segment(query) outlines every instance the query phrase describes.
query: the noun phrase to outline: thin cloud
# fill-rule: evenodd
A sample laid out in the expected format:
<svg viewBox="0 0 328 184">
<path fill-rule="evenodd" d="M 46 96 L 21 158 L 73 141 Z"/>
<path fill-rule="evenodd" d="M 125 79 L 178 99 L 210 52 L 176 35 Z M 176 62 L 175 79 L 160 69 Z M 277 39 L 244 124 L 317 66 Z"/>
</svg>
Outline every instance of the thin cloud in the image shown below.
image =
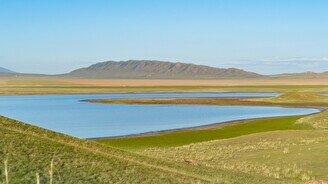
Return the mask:
<svg viewBox="0 0 328 184">
<path fill-rule="evenodd" d="M 263 71 L 266 71 L 265 74 L 291 73 L 296 73 L 309 71 L 320 72 L 328 71 L 328 57 L 313 58 L 299 57 L 294 57 L 292 58 L 276 58 L 272 59 L 252 60 L 243 60 L 232 62 L 227 63 L 226 66 L 233 67 L 242 68 L 247 70 L 254 71 L 259 73 L 263 73 Z"/>
</svg>

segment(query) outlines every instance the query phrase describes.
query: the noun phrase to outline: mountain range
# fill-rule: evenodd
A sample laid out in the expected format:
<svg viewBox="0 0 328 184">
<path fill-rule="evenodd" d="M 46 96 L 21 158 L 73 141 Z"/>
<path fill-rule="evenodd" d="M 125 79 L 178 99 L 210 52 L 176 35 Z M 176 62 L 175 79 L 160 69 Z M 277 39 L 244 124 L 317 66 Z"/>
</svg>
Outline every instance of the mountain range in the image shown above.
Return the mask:
<svg viewBox="0 0 328 184">
<path fill-rule="evenodd" d="M 64 76 L 87 78 L 102 78 L 125 79 L 228 79 L 251 78 L 257 78 L 263 76 L 256 73 L 245 71 L 240 69 L 232 68 L 227 68 L 229 69 L 211 67 L 203 65 L 198 65 L 186 63 L 178 63 L 158 61 L 148 60 L 130 60 L 128 61 L 119 61 L 121 62 L 110 61 L 98 63 L 85 68 L 78 69 L 67 74 Z"/>
<path fill-rule="evenodd" d="M 295 73 L 290 73 L 275 75 L 271 75 L 272 78 L 287 78 L 285 79 L 292 78 L 294 79 L 301 78 L 301 79 L 306 78 L 312 79 L 319 78 L 328 78 L 328 71 L 320 73 L 319 73 L 308 71 L 309 72 Z"/>
<path fill-rule="evenodd" d="M 8 69 L 1 67 L 0 68 L 0 74 L 13 74 L 17 72 L 14 72 Z"/>
<path fill-rule="evenodd" d="M 321 78 L 328 79 L 328 72 L 317 73 L 313 72 L 295 73 L 290 73 L 274 75 L 264 75 L 235 68 L 219 68 L 202 65 L 190 64 L 191 63 L 172 62 L 149 60 L 129 60 L 127 61 L 109 61 L 97 63 L 85 68 L 81 68 L 65 74 L 57 75 L 50 75 L 52 76 L 74 78 L 106 79 L 252 79 L 256 78 L 260 79 L 265 78 L 294 79 L 310 79 Z M 23 76 L 27 75 L 30 76 L 46 76 L 48 75 L 32 74 L 25 74 L 17 73 L 7 69 L 0 67 L 0 75 L 14 75 L 12 74 Z"/>
</svg>

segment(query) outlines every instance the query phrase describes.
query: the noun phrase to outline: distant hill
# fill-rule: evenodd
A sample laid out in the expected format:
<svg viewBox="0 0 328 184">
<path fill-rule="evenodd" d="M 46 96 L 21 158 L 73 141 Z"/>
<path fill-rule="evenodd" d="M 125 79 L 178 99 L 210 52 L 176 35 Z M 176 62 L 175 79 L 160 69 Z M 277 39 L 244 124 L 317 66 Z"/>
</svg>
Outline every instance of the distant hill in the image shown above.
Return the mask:
<svg viewBox="0 0 328 184">
<path fill-rule="evenodd" d="M 324 78 L 328 78 L 328 71 L 320 73 L 312 72 L 295 73 L 289 73 L 283 74 L 273 75 L 270 77 L 277 78 L 290 78 L 290 79 L 294 78 L 307 79 Z"/>
<path fill-rule="evenodd" d="M 118 62 L 112 61 L 103 62 L 92 65 L 86 68 L 81 68 L 64 75 L 69 77 L 88 78 L 99 78 L 130 79 L 198 79 L 234 79 L 255 78 L 262 77 L 262 75 L 256 73 L 244 71 L 244 70 L 233 68 L 227 68 L 229 69 L 211 67 L 202 65 L 198 65 L 185 63 L 178 63 L 158 61 L 148 60 L 130 60 L 128 61 L 122 61 Z"/>
<path fill-rule="evenodd" d="M 0 68 L 0 74 L 12 74 L 17 72 L 14 72 L 5 68 L 1 67 Z"/>
</svg>

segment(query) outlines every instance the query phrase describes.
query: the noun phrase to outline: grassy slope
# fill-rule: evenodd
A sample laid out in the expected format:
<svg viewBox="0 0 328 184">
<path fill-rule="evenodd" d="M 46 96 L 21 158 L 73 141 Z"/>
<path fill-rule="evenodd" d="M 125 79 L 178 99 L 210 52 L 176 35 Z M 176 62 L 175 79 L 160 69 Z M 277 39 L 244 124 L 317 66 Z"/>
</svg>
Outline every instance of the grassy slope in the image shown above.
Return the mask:
<svg viewBox="0 0 328 184">
<path fill-rule="evenodd" d="M 194 165 L 205 170 L 211 168 L 233 170 L 238 170 L 242 172 L 267 177 L 284 179 L 285 182 L 291 179 L 300 181 L 315 180 L 328 180 L 328 168 L 326 164 L 328 160 L 327 154 L 328 150 L 328 132 L 326 131 L 328 126 L 328 110 L 324 112 L 304 117 L 297 120 L 296 124 L 305 125 L 311 125 L 314 129 L 309 130 L 285 131 L 278 131 L 242 136 L 230 139 L 210 141 L 174 147 L 152 148 L 140 150 L 141 154 L 149 155 L 158 158 L 165 158 L 173 161 L 184 163 L 186 159 L 192 161 Z"/>
<path fill-rule="evenodd" d="M 303 183 L 310 180 L 328 180 L 328 170 L 327 166 L 328 158 L 326 153 L 328 152 L 328 135 L 326 131 L 277 131 L 265 133 L 254 134 L 228 139 L 211 141 L 198 143 L 175 147 L 159 148 L 151 148 L 140 151 L 139 153 L 157 158 L 163 158 L 183 164 L 188 164 L 203 170 L 217 170 L 238 171 L 255 176 L 264 178 L 268 177 L 274 179 L 280 179 L 280 182 L 293 183 L 291 182 Z"/>
<path fill-rule="evenodd" d="M 297 123 L 300 124 L 305 124 L 310 125 L 315 128 L 318 129 L 324 130 L 328 130 L 328 112 L 327 110 L 321 113 L 309 116 L 307 116 L 298 120 Z"/>
<path fill-rule="evenodd" d="M 323 96 L 317 93 L 311 92 L 290 92 L 286 93 L 277 97 L 267 98 L 262 98 L 252 99 L 252 101 L 263 101 L 271 103 L 286 104 L 286 105 L 291 104 L 311 104 L 313 105 L 320 104 L 320 106 L 324 106 L 324 107 L 328 106 L 328 98 L 327 96 Z"/>
<path fill-rule="evenodd" d="M 10 183 L 35 183 L 35 173 L 40 173 L 42 183 L 49 180 L 49 175 L 48 173 L 51 160 L 54 159 L 54 183 L 124 183 L 128 182 L 139 183 L 159 183 L 163 182 L 168 183 L 194 182 L 201 181 L 206 182 L 206 177 L 205 179 L 192 173 L 185 173 L 182 168 L 179 171 L 169 164 L 145 157 L 107 147 L 102 146 L 93 142 L 85 141 L 66 136 L 15 121 L 0 116 L 0 159 L 3 164 L 4 159 L 8 159 Z M 4 181 L 4 166 L 0 163 L 0 181 Z"/>
</svg>

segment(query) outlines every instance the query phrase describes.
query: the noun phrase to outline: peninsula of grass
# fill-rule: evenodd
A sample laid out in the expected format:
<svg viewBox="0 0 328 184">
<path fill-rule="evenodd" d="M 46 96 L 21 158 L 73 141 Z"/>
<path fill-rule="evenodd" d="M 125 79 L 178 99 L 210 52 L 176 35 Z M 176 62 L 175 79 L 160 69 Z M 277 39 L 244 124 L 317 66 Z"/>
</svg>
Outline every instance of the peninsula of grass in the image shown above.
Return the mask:
<svg viewBox="0 0 328 184">
<path fill-rule="evenodd" d="M 296 121 L 305 116 L 292 116 L 288 117 L 284 117 L 270 118 L 251 120 L 247 121 L 236 122 L 232 124 L 224 124 L 221 126 L 214 126 L 202 128 L 198 128 L 192 129 L 171 131 L 160 133 L 155 133 L 151 135 L 145 135 L 126 137 L 117 138 L 101 139 L 97 141 L 110 146 L 134 151 L 136 150 L 149 148 L 156 147 L 172 147 L 195 143 L 208 141 L 215 140 L 225 139 L 251 134 L 263 132 L 273 131 L 280 130 L 304 130 L 311 129 L 311 126 L 302 124 L 295 124 Z"/>
<path fill-rule="evenodd" d="M 143 135 L 130 137 L 99 139 L 98 142 L 115 147 L 132 150 L 144 149 L 154 147 L 171 147 L 214 140 L 225 139 L 245 135 L 256 133 L 283 130 L 300 130 L 309 129 L 310 126 L 295 124 L 295 122 L 304 116 L 293 116 L 289 117 L 267 118 L 246 121 L 230 124 L 224 124 L 224 126 L 211 126 L 204 129 L 178 130 L 161 133 L 161 132 L 150 135 Z M 307 93 L 291 92 L 277 97 L 265 98 L 177 98 L 135 99 L 106 99 L 88 100 L 88 102 L 103 103 L 143 104 L 181 104 L 214 105 L 256 105 L 287 106 L 307 106 L 324 108 L 328 106 L 328 97 L 315 93 L 305 92 Z"/>
<path fill-rule="evenodd" d="M 323 96 L 317 93 L 309 92 L 289 92 L 281 95 L 277 97 L 273 97 L 269 98 L 268 97 L 262 98 L 222 98 L 218 97 L 204 98 L 203 97 L 199 98 L 126 98 L 104 99 L 97 99 L 83 100 L 86 102 L 98 103 L 111 104 L 172 104 L 179 105 L 177 104 L 188 105 L 236 105 L 259 106 L 297 106 L 302 107 L 306 106 L 317 107 L 324 107 L 328 106 L 328 96 Z"/>
</svg>

